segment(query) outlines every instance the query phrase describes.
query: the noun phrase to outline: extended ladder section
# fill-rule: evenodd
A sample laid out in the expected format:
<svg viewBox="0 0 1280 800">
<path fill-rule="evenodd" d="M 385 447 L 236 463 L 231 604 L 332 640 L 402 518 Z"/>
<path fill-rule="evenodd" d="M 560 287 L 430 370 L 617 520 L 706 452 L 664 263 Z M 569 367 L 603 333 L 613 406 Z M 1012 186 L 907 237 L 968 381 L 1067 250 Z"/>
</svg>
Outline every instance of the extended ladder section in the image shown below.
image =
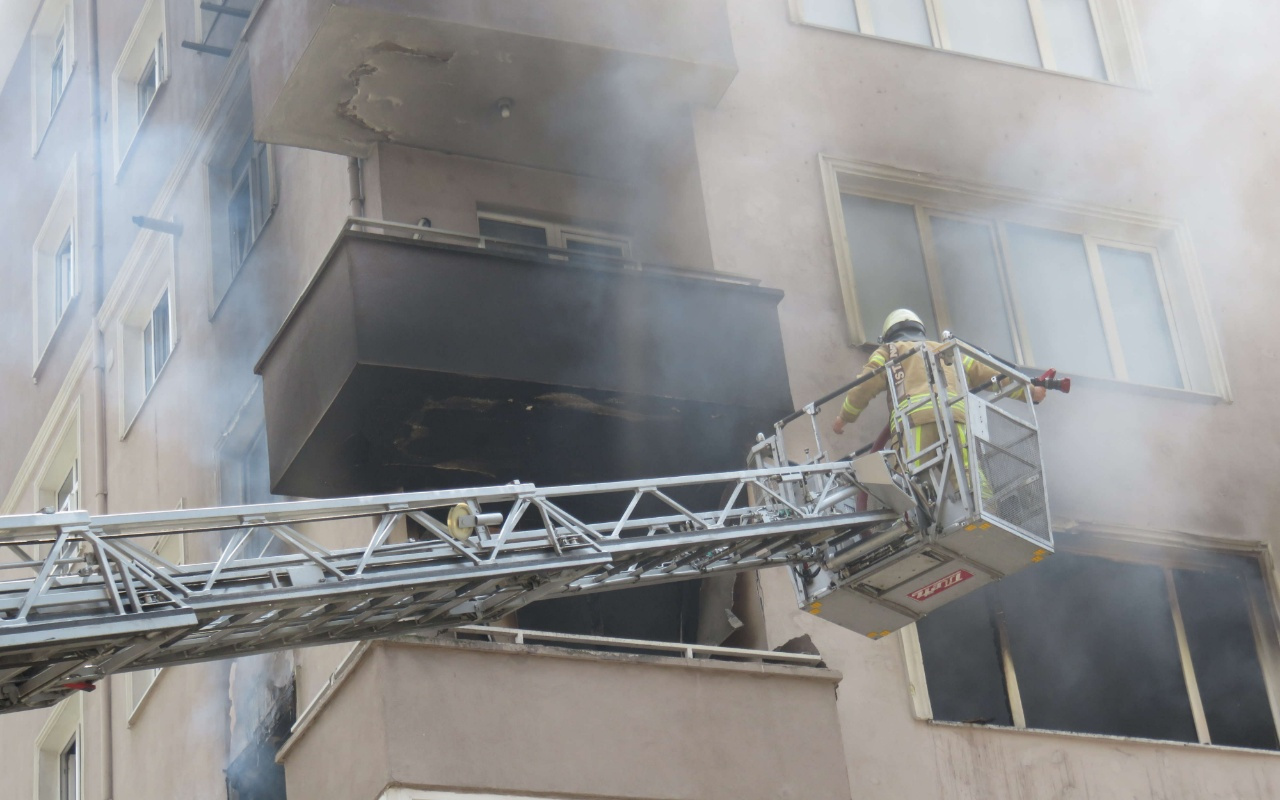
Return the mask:
<svg viewBox="0 0 1280 800">
<path fill-rule="evenodd" d="M 1027 379 L 1011 370 L 986 401 L 946 380 L 945 359 L 989 358 L 953 340 L 942 354 L 921 352 L 936 380 L 937 441 L 921 451 L 893 449 L 831 459 L 816 403 L 782 421 L 752 448 L 750 469 L 734 472 L 550 488 L 518 483 L 484 488 L 94 517 L 80 511 L 0 519 L 0 711 L 46 706 L 110 674 L 306 646 L 442 630 L 499 619 L 533 601 L 775 566 L 791 567 L 803 606 L 873 638 L 910 622 L 933 608 L 1040 558 L 1051 549 L 1034 414 L 1024 398 Z M 586 509 L 613 508 L 606 521 L 583 521 Z M 899 421 L 895 441 L 913 441 L 911 423 Z M 966 402 L 967 432 L 952 417 Z M 808 455 L 793 459 L 788 448 L 798 446 Z"/>
</svg>

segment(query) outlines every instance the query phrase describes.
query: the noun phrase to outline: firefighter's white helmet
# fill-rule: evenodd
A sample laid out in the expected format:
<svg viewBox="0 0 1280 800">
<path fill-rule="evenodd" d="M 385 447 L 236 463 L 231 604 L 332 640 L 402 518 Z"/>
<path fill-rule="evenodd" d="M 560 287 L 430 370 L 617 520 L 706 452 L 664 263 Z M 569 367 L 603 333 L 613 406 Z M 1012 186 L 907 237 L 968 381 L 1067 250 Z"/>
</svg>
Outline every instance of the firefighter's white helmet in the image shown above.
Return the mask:
<svg viewBox="0 0 1280 800">
<path fill-rule="evenodd" d="M 916 313 L 909 309 L 902 308 L 892 311 L 886 318 L 882 328 L 881 341 L 887 341 L 890 335 L 912 323 L 924 331 L 924 323 Z"/>
</svg>

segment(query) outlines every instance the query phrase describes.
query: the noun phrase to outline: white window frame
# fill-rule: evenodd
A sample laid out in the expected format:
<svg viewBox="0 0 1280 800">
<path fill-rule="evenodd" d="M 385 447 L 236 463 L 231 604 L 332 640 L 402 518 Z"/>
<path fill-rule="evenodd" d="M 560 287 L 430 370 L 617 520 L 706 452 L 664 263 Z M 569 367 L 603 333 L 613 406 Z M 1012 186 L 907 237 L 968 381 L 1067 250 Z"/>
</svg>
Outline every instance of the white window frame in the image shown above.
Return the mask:
<svg viewBox="0 0 1280 800">
<path fill-rule="evenodd" d="M 1267 609 L 1275 609 L 1276 586 L 1274 577 L 1260 553 L 1261 547 L 1247 543 L 1206 542 L 1191 535 L 1139 530 L 1097 528 L 1088 530 L 1076 528 L 1076 534 L 1057 536 L 1056 547 L 1062 552 L 1161 567 L 1164 571 L 1183 676 L 1199 744 L 1220 747 L 1211 741 L 1204 706 L 1196 678 L 1177 594 L 1174 589 L 1173 571 L 1177 569 L 1215 568 L 1225 556 L 1257 558 L 1266 596 L 1259 591 L 1246 591 L 1251 628 L 1270 705 L 1273 724 L 1280 739 L 1280 645 L 1275 624 Z M 901 630 L 914 717 L 921 720 L 934 721 L 918 630 L 914 623 Z M 997 610 L 997 645 L 1014 730 L 1037 730 L 1028 728 L 1008 638 Z M 1070 735 L 1103 735 L 1068 731 Z"/>
<path fill-rule="evenodd" d="M 53 448 L 49 450 L 38 470 L 35 485 L 34 505 L 36 509 L 52 508 L 55 512 L 59 510 L 58 496 L 68 474 L 74 474 L 75 484 L 75 507 L 84 509 L 81 424 L 78 404 L 58 430 Z"/>
<path fill-rule="evenodd" d="M 239 41 L 251 18 L 260 4 L 260 0 L 252 0 L 244 10 L 249 13 L 249 17 L 242 18 L 234 15 L 224 13 L 220 15 L 216 12 L 205 10 L 202 6 L 202 2 L 211 2 L 240 8 L 229 0 L 193 0 L 195 12 L 194 16 L 196 40 L 202 44 L 208 44 L 215 27 L 225 24 L 239 26 L 235 39 Z M 213 24 L 209 24 L 211 19 L 215 20 Z"/>
<path fill-rule="evenodd" d="M 114 69 L 112 80 L 112 100 L 114 124 L 114 162 L 118 181 L 142 129 L 169 78 L 170 38 L 166 29 L 165 0 L 148 0 Z M 155 66 L 154 89 L 144 107 L 140 107 L 141 83 L 153 61 Z"/>
<path fill-rule="evenodd" d="M 221 126 L 211 137 L 212 142 L 205 160 L 209 204 L 211 259 L 209 278 L 210 298 L 209 317 L 213 319 L 252 253 L 274 214 L 279 202 L 279 189 L 274 146 L 253 140 L 253 120 L 252 103 L 247 73 L 237 77 L 239 85 L 230 96 Z M 231 225 L 230 204 L 241 179 L 249 185 L 249 238 L 243 252 L 237 253 Z M 247 145 L 253 149 L 242 176 L 232 174 L 239 155 Z"/>
<path fill-rule="evenodd" d="M 151 696 L 161 675 L 167 672 L 167 667 L 159 667 L 132 671 L 124 676 L 129 712 L 127 723 L 128 727 L 133 727 L 141 714 L 145 705 Z M 186 563 L 185 537 L 179 534 L 169 534 L 154 538 L 149 551 L 170 566 L 178 566 Z"/>
<path fill-rule="evenodd" d="M 963 56 L 1063 75 L 1089 81 L 1145 87 L 1147 83 L 1147 72 L 1140 44 L 1135 33 L 1137 29 L 1130 0 L 1087 0 L 1094 31 L 1101 55 L 1104 78 L 1096 78 L 1058 70 L 1042 0 L 1026 0 L 1041 64 L 1034 65 L 1008 61 L 952 49 L 945 12 L 939 0 L 921 0 L 925 5 L 930 35 L 929 45 L 878 36 L 875 31 L 875 22 L 869 0 L 847 0 L 853 7 L 859 30 L 855 31 L 832 27 L 809 21 L 805 12 L 805 0 L 790 0 L 792 21 L 798 24 L 876 38 L 909 46 L 940 50 Z"/>
<path fill-rule="evenodd" d="M 78 194 L 77 162 L 73 160 L 66 173 L 33 245 L 32 302 L 33 348 L 33 377 L 37 377 L 47 354 L 69 316 L 69 312 L 79 294 L 80 274 L 79 263 Z M 58 254 L 69 236 L 71 245 L 71 286 L 60 286 Z M 65 290 L 66 294 L 59 298 L 59 289 Z"/>
<path fill-rule="evenodd" d="M 116 324 L 115 368 L 118 374 L 121 441 L 126 438 L 132 426 L 168 370 L 181 340 L 179 307 L 176 277 L 176 244 L 172 236 L 154 234 L 142 256 L 145 265 L 137 274 L 127 292 Z M 166 357 L 154 372 L 148 385 L 146 372 L 147 362 L 144 349 L 146 345 L 145 331 L 157 306 L 167 293 L 168 299 L 168 315 L 169 339 Z"/>
<path fill-rule="evenodd" d="M 632 257 L 632 243 L 630 238 L 605 231 L 572 225 L 562 224 L 542 219 L 486 211 L 482 211 L 477 215 L 481 219 L 485 219 L 545 229 L 547 236 L 547 248 L 567 250 L 570 240 L 621 248 L 622 252 L 621 258 L 629 261 Z"/>
<path fill-rule="evenodd" d="M 32 90 L 32 155 L 38 152 L 64 98 L 76 65 L 75 50 L 74 5 L 70 0 L 51 0 L 42 7 L 31 29 L 30 51 Z M 52 80 L 52 69 L 59 33 L 62 37 L 62 65 L 60 85 L 55 86 Z"/>
<path fill-rule="evenodd" d="M 61 777 L 62 757 L 71 743 L 76 743 L 77 783 L 71 796 L 77 800 L 83 799 L 84 775 L 84 756 L 85 742 L 83 726 L 83 693 L 77 693 L 58 704 L 35 740 L 34 783 L 33 800 L 64 800 Z"/>
<path fill-rule="evenodd" d="M 1116 209 L 1076 204 L 1006 188 L 955 180 L 870 163 L 839 159 L 823 155 L 820 159 L 850 342 L 854 346 L 875 343 L 875 322 L 861 319 L 854 265 L 843 214 L 842 195 L 854 195 L 911 206 L 915 211 L 928 283 L 940 330 L 952 328 L 927 217 L 934 216 L 989 226 L 996 238 L 994 250 L 1018 364 L 1034 364 L 1034 355 L 1013 288 L 1015 280 L 1006 262 L 1008 225 L 1015 224 L 1078 235 L 1085 243 L 1092 284 L 1115 376 L 1080 376 L 1177 396 L 1197 395 L 1230 400 L 1224 364 L 1208 309 L 1208 302 L 1184 224 Z M 1151 255 L 1183 388 L 1149 386 L 1130 382 L 1097 248 L 1104 246 Z M 1177 268 L 1186 283 L 1192 307 L 1189 312 L 1202 344 L 1214 387 L 1191 388 L 1183 336 L 1194 335 L 1191 331 L 1181 332 L 1167 287 L 1167 269 Z"/>
</svg>

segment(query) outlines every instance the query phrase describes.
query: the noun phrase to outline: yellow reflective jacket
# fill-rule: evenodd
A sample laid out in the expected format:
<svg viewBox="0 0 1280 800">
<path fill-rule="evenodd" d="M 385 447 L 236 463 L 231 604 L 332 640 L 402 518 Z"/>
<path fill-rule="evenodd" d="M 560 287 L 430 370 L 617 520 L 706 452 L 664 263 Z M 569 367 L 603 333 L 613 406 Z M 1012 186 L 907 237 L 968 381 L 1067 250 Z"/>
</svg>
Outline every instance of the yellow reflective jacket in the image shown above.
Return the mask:
<svg viewBox="0 0 1280 800">
<path fill-rule="evenodd" d="M 930 341 L 884 343 L 872 355 L 858 376 L 859 378 L 872 373 L 900 355 L 909 354 L 901 361 L 851 389 L 845 397 L 840 416 L 848 423 L 854 422 L 875 396 L 887 390 L 889 378 L 893 378 L 899 407 L 892 409 L 893 418 L 909 406 L 931 397 L 922 353 L 911 351 L 926 347 L 935 353 L 943 347 L 942 343 Z M 977 389 L 1001 373 L 966 355 L 962 357 L 966 386 Z M 949 359 L 942 364 L 951 399 L 957 397 L 960 384 L 953 362 Z M 918 407 L 909 417 L 912 424 L 934 423 L 932 402 Z M 957 423 L 966 423 L 965 405 L 962 401 L 952 406 L 953 417 Z M 1022 396 L 1020 390 L 1012 396 Z"/>
</svg>

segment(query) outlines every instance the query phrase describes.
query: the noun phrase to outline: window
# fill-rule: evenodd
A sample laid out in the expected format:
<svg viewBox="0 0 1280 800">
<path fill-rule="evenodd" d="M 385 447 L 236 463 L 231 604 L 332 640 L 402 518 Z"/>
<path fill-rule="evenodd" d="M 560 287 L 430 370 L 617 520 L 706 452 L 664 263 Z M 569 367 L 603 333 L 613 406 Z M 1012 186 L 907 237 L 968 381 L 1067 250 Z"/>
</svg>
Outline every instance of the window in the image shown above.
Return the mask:
<svg viewBox="0 0 1280 800">
<path fill-rule="evenodd" d="M 58 512 L 70 511 L 81 508 L 79 477 L 79 464 L 77 459 L 68 470 L 55 495 L 55 507 Z"/>
<path fill-rule="evenodd" d="M 159 88 L 161 77 L 159 68 L 161 63 L 163 40 L 160 40 L 145 64 L 136 84 L 137 104 L 136 112 L 137 118 L 141 119 L 149 108 Z"/>
<path fill-rule="evenodd" d="M 65 25 L 58 28 L 54 38 L 50 70 L 50 115 L 55 110 L 61 98 L 65 85 L 66 76 Z"/>
<path fill-rule="evenodd" d="M 80 792 L 78 742 L 78 737 L 73 736 L 59 756 L 59 800 L 79 800 Z"/>
<path fill-rule="evenodd" d="M 203 45 L 231 50 L 237 45 L 247 22 L 258 4 L 258 0 L 195 0 L 195 13 L 197 41 Z"/>
<path fill-rule="evenodd" d="M 73 7 L 69 0 L 53 0 L 45 3 L 35 21 L 31 33 L 31 48 L 33 152 L 38 149 L 65 94 L 74 66 Z"/>
<path fill-rule="evenodd" d="M 54 279 L 55 283 L 54 298 L 55 307 L 54 311 L 55 325 L 62 317 L 76 293 L 72 230 L 68 229 L 63 238 L 54 257 Z"/>
<path fill-rule="evenodd" d="M 528 218 L 486 213 L 479 215 L 480 236 L 499 240 L 498 247 L 511 243 L 539 248 L 536 252 L 551 259 L 576 263 L 617 264 L 611 259 L 630 259 L 632 246 L 627 238 L 608 233 Z M 575 255 L 547 254 L 540 248 L 553 248 L 571 251 Z M 519 251 L 523 248 L 507 248 Z"/>
<path fill-rule="evenodd" d="M 56 708 L 36 740 L 35 800 L 80 800 L 82 793 L 81 777 L 83 761 L 81 724 L 83 716 L 81 696 L 77 694 L 61 702 Z"/>
<path fill-rule="evenodd" d="M 152 311 L 150 317 L 143 330 L 141 340 L 144 369 L 144 392 L 149 393 L 154 385 L 157 377 L 166 362 L 171 351 L 169 294 L 166 287 Z"/>
<path fill-rule="evenodd" d="M 36 239 L 33 256 L 33 316 L 34 336 L 33 371 L 38 372 L 44 356 L 78 293 L 79 272 L 77 268 L 76 233 L 77 180 L 75 162 L 69 168 Z"/>
<path fill-rule="evenodd" d="M 1004 358 L 1035 369 L 1054 367 L 1070 374 L 1162 388 L 1224 395 L 1225 382 L 1211 349 L 1198 278 L 1183 257 L 1180 226 L 1166 221 L 1102 209 L 1076 207 L 987 187 L 971 186 L 847 162 L 847 169 L 825 159 L 832 214 L 850 331 L 855 343 L 873 340 L 879 323 L 892 308 L 911 307 L 922 315 L 933 336 L 947 330 Z"/>
<path fill-rule="evenodd" d="M 113 72 L 113 102 L 115 121 L 115 164 L 118 175 L 123 168 L 139 130 L 168 76 L 167 43 L 163 0 L 148 0 Z"/>
<path fill-rule="evenodd" d="M 929 615 L 916 625 L 931 714 L 937 720 L 1202 743 L 1275 750 L 1278 746 L 1275 708 L 1269 696 L 1268 638 L 1276 633 L 1267 609 L 1265 582 L 1257 558 L 1190 549 L 1118 544 L 1104 537 L 1073 533 L 1058 553 L 1041 564 L 974 593 Z"/>
<path fill-rule="evenodd" d="M 271 493 L 270 468 L 260 382 L 246 397 L 222 436 L 217 448 L 218 458 L 217 485 L 220 505 L 247 505 L 271 503 L 289 499 Z M 275 554 L 285 552 L 283 543 L 272 549 L 277 540 L 265 531 L 254 531 L 236 556 L 240 558 L 256 558 L 268 553 Z"/>
<path fill-rule="evenodd" d="M 128 722 L 130 726 L 134 724 L 144 703 L 148 699 L 152 688 L 165 668 L 149 668 L 129 672 L 126 677 L 126 687 L 128 692 L 130 713 Z M 185 563 L 184 537 L 178 534 L 170 534 L 155 538 L 150 550 L 158 558 L 172 566 L 177 566 Z"/>
<path fill-rule="evenodd" d="M 1128 38 L 1128 0 L 797 0 L 797 18 L 806 23 L 1103 80 L 1129 82 L 1136 81 L 1135 46 Z"/>
<path fill-rule="evenodd" d="M 36 508 L 57 511 L 84 509 L 81 484 L 80 420 L 78 411 L 66 419 L 57 433 L 54 446 L 39 469 L 39 477 L 36 483 Z"/>
<path fill-rule="evenodd" d="M 128 286 L 121 291 L 120 311 L 114 311 L 116 303 L 112 303 L 112 316 L 118 315 L 118 330 L 117 348 L 121 404 L 120 409 L 121 437 L 125 436 L 146 400 L 153 394 L 179 342 L 177 323 L 179 317 L 176 303 L 173 237 L 161 234 L 153 234 L 139 256 L 146 262 L 131 278 Z"/>
<path fill-rule="evenodd" d="M 217 133 L 207 165 L 210 189 L 210 210 L 213 252 L 211 282 L 213 311 L 215 311 L 246 261 L 254 245 L 263 231 L 277 204 L 277 191 L 270 147 L 252 139 L 252 108 L 247 79 L 234 98 L 222 129 Z"/>
</svg>

